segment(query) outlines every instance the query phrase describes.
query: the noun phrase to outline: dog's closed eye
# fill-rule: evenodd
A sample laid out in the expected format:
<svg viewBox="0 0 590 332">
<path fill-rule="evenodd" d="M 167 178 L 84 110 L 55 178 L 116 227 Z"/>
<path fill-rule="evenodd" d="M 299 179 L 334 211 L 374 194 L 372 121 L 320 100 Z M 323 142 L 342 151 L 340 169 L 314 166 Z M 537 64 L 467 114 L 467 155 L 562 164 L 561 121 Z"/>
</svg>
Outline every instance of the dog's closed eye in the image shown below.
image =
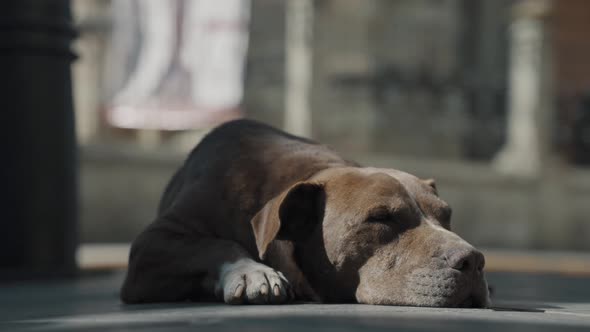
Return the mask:
<svg viewBox="0 0 590 332">
<path fill-rule="evenodd" d="M 370 223 L 379 223 L 391 225 L 406 226 L 410 226 L 415 224 L 412 221 L 418 220 L 415 215 L 414 211 L 410 205 L 400 204 L 396 206 L 390 206 L 380 205 L 370 209 L 365 220 Z"/>
<path fill-rule="evenodd" d="M 378 206 L 380 207 L 372 208 L 370 211 L 367 218 L 365 219 L 369 222 L 379 222 L 381 223 L 386 222 L 390 222 L 395 221 L 396 217 L 396 213 L 388 207 L 384 206 Z"/>
</svg>

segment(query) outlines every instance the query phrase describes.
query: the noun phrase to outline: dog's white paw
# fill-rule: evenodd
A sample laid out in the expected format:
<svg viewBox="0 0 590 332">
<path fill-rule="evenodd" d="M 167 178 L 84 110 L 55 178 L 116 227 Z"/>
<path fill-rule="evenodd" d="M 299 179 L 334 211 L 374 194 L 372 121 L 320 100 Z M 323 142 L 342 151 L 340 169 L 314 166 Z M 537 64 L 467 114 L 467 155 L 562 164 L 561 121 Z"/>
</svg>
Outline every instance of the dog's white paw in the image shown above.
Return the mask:
<svg viewBox="0 0 590 332">
<path fill-rule="evenodd" d="M 274 304 L 285 303 L 294 297 L 289 283 L 282 273 L 251 259 L 242 259 L 230 264 L 225 264 L 221 267 L 219 283 L 217 285 L 217 293 L 227 304 Z"/>
</svg>

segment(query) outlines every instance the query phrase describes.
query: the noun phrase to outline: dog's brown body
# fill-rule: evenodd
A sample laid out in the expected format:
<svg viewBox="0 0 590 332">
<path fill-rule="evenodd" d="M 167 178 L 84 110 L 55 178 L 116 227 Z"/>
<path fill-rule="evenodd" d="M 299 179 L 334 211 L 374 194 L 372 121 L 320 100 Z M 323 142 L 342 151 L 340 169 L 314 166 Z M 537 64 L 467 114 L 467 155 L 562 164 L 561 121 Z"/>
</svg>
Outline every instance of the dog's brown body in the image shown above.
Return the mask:
<svg viewBox="0 0 590 332">
<path fill-rule="evenodd" d="M 283 303 L 293 300 L 434 306 L 487 306 L 489 302 L 486 283 L 483 274 L 483 256 L 450 230 L 450 208 L 437 195 L 433 183 L 393 169 L 364 168 L 345 160 L 325 146 L 281 132 L 265 125 L 247 120 L 237 120 L 216 128 L 192 151 L 185 163 L 175 175 L 164 193 L 156 220 L 134 241 L 130 256 L 128 273 L 120 295 L 126 303 L 218 299 L 230 303 Z"/>
</svg>

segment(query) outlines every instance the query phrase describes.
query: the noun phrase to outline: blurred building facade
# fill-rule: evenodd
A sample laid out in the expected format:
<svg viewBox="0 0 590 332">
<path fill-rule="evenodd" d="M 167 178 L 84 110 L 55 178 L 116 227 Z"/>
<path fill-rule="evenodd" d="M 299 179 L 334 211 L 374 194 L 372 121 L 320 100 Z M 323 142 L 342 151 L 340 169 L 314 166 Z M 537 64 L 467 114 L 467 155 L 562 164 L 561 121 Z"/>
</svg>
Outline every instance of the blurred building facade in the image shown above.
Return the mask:
<svg viewBox="0 0 590 332">
<path fill-rule="evenodd" d="M 590 70 L 584 59 L 589 59 L 590 45 L 583 36 L 589 21 L 590 3 L 582 0 L 527 1 L 445 0 L 312 0 L 307 22 L 312 25 L 309 45 L 311 58 L 309 98 L 310 136 L 363 163 L 377 166 L 394 167 L 437 180 L 442 196 L 454 207 L 454 230 L 476 245 L 494 247 L 572 249 L 590 250 L 590 205 L 590 173 L 587 169 L 590 141 Z M 161 190 L 188 150 L 207 129 L 178 132 L 133 131 L 110 128 L 101 116 L 104 65 L 109 43 L 110 2 L 105 0 L 77 0 L 73 2 L 81 34 L 77 47 L 81 58 L 74 69 L 75 91 L 79 138 L 82 144 L 82 239 L 87 242 L 127 242 L 153 218 Z M 245 115 L 281 128 L 285 123 L 285 101 L 289 88 L 287 44 L 288 1 L 252 0 L 242 108 Z"/>
</svg>

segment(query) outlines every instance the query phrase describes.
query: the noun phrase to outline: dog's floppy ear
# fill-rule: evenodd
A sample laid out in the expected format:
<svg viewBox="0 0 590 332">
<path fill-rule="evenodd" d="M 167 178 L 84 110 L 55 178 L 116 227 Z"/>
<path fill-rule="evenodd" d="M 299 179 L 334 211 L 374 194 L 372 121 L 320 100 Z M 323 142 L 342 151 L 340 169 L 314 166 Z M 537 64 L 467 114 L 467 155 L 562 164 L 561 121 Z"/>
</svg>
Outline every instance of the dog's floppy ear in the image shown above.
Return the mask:
<svg viewBox="0 0 590 332">
<path fill-rule="evenodd" d="M 287 190 L 268 202 L 255 216 L 251 221 L 255 237 L 260 259 L 264 259 L 268 246 L 274 239 L 294 241 L 294 242 L 301 241 L 307 238 L 315 228 L 322 221 L 325 202 L 325 195 L 323 185 L 317 183 L 303 182 L 298 182 Z"/>
</svg>

